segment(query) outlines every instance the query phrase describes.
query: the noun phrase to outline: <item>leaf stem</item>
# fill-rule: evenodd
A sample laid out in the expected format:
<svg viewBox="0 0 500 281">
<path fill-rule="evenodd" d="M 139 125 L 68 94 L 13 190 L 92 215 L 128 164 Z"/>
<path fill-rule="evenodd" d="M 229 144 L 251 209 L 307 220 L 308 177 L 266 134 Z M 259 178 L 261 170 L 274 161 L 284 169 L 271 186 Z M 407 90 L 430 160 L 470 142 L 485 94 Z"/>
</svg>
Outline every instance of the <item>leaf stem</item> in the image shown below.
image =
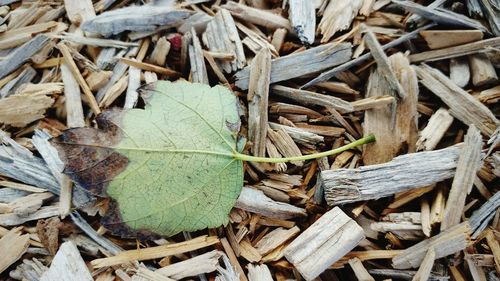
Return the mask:
<svg viewBox="0 0 500 281">
<path fill-rule="evenodd" d="M 275 158 L 259 157 L 247 155 L 239 153 L 234 154 L 234 158 L 239 160 L 252 162 L 271 163 L 279 163 L 295 161 L 301 161 L 315 159 L 332 155 L 337 154 L 364 144 L 370 143 L 376 141 L 375 136 L 372 134 L 360 139 L 338 148 L 331 150 L 323 152 L 306 155 L 293 157 L 283 158 Z"/>
</svg>

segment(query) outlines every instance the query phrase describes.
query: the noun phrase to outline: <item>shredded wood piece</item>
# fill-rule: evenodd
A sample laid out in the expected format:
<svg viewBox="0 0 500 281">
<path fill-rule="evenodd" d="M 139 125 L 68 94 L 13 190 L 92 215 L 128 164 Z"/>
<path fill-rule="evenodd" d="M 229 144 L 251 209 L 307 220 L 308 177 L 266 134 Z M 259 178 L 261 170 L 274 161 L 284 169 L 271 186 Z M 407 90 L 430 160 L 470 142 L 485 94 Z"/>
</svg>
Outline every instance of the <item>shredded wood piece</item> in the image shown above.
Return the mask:
<svg viewBox="0 0 500 281">
<path fill-rule="evenodd" d="M 91 262 L 92 266 L 96 268 L 100 268 L 108 266 L 116 265 L 138 260 L 139 261 L 153 259 L 188 252 L 209 246 L 219 242 L 219 238 L 204 235 L 187 241 L 178 243 L 135 250 L 124 251 L 108 258 L 96 259 Z"/>
<path fill-rule="evenodd" d="M 285 248 L 284 255 L 297 269 L 306 280 L 312 280 L 356 246 L 365 237 L 362 229 L 355 221 L 351 219 L 339 208 L 335 207 L 324 215 L 295 239 Z"/>
<path fill-rule="evenodd" d="M 437 259 L 455 253 L 464 249 L 467 245 L 469 241 L 470 225 L 466 222 L 452 227 L 431 238 L 426 239 L 411 247 L 406 249 L 392 259 L 392 264 L 394 268 L 399 269 L 415 268 L 420 266 L 420 265 L 424 259 L 427 252 L 430 248 L 434 248 L 435 254 L 435 259 Z"/>
<path fill-rule="evenodd" d="M 450 178 L 454 176 L 460 149 L 457 147 L 450 147 L 435 151 L 413 153 L 400 156 L 387 163 L 361 167 L 356 169 L 341 169 L 321 172 L 321 183 L 324 189 L 326 202 L 330 205 L 334 205 L 372 199 L 376 199 L 411 189 L 425 186 Z"/>
<path fill-rule="evenodd" d="M 51 264 L 50 268 L 42 275 L 40 279 L 41 281 L 60 280 L 81 280 L 85 281 L 93 279 L 89 271 L 76 246 L 73 242 L 69 241 L 62 244 L 61 245 Z"/>
<path fill-rule="evenodd" d="M 7 269 L 8 267 L 21 258 L 28 248 L 30 239 L 28 234 L 21 235 L 20 228 L 13 228 L 5 234 L 0 239 L 0 249 L 3 257 L 0 260 L 0 273 Z"/>
<path fill-rule="evenodd" d="M 441 232 L 459 223 L 464 209 L 466 196 L 470 192 L 477 172 L 482 165 L 481 160 L 482 139 L 479 131 L 472 124 L 469 128 L 464 140 L 464 144 L 461 149 L 460 155 L 458 159 L 455 176 L 452 184 L 441 224 Z"/>
<path fill-rule="evenodd" d="M 363 4 L 363 0 L 344 1 L 334 0 L 333 1 L 329 1 L 327 7 L 323 13 L 323 17 L 318 25 L 318 30 L 323 36 L 321 40 L 321 43 L 328 42 L 335 33 L 346 29 L 350 26 L 354 18 L 358 13 Z"/>
</svg>

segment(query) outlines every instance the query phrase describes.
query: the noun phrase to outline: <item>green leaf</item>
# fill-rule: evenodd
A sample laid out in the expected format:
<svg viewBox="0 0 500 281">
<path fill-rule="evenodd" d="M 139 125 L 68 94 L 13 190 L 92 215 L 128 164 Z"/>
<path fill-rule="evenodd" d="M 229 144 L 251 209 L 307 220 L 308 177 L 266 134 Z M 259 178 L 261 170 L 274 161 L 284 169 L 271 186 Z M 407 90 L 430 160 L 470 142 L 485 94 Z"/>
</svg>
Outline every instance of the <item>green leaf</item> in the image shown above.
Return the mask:
<svg viewBox="0 0 500 281">
<path fill-rule="evenodd" d="M 117 110 L 106 111 L 95 118 L 99 128 L 78 128 L 66 130 L 62 135 L 52 140 L 65 164 L 65 173 L 81 186 L 96 195 L 111 198 L 107 214 L 103 217 L 102 224 L 116 234 L 124 236 L 148 236 L 152 234 L 171 236 L 183 231 L 193 231 L 228 224 L 228 214 L 234 205 L 243 185 L 243 161 L 272 162 L 283 162 L 312 159 L 335 154 L 373 140 L 373 136 L 362 139 L 341 148 L 316 154 L 297 157 L 276 159 L 250 156 L 239 153 L 238 134 L 240 123 L 236 98 L 229 89 L 221 86 L 210 86 L 182 81 L 174 82 L 160 81 L 146 86 L 141 91 L 146 104 L 145 109 Z"/>
<path fill-rule="evenodd" d="M 83 167 L 69 167 L 67 160 L 66 172 L 83 186 L 99 194 L 105 195 L 100 189 L 105 187 L 107 195 L 113 199 L 118 210 L 117 217 L 108 218 L 108 225 L 126 227 L 136 231 L 144 230 L 163 235 L 170 236 L 182 231 L 192 231 L 227 224 L 229 211 L 233 206 L 243 185 L 243 174 L 242 161 L 231 156 L 236 153 L 236 138 L 240 124 L 236 98 L 228 89 L 221 86 L 212 87 L 180 81 L 175 83 L 162 81 L 150 86 L 142 93 L 147 103 L 145 108 L 105 114 L 98 122 L 104 123 L 104 128 L 116 126 L 119 128 L 88 134 L 95 129 L 85 128 L 68 130 L 54 142 L 69 159 L 72 155 L 82 157 L 81 151 L 74 148 L 90 144 L 92 149 L 86 153 L 100 156 L 85 156 Z M 97 169 L 111 169 L 118 168 L 122 170 L 112 180 L 103 175 L 95 177 L 81 176 L 82 172 L 98 173 Z M 119 165 L 112 165 L 113 153 L 117 153 L 129 160 L 124 169 Z M 103 180 L 111 180 L 107 186 L 94 187 Z M 101 167 L 100 161 L 112 162 L 108 167 Z M 112 149 L 112 151 L 98 151 L 102 149 Z"/>
</svg>

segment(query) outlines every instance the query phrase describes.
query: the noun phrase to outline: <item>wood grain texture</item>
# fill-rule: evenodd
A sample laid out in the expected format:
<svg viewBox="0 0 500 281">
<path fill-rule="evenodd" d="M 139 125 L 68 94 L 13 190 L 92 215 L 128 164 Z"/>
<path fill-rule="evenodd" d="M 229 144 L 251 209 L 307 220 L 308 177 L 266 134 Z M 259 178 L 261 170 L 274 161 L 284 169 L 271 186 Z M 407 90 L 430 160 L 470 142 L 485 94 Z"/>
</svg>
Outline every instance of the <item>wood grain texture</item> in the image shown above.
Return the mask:
<svg viewBox="0 0 500 281">
<path fill-rule="evenodd" d="M 440 71 L 427 65 L 423 64 L 415 68 L 415 69 L 422 84 L 441 99 L 444 103 L 448 105 L 450 114 L 467 125 L 474 124 L 484 135 L 489 136 L 493 133 L 498 126 L 499 122 L 493 113 L 484 105 L 468 93 L 456 85 Z"/>
<path fill-rule="evenodd" d="M 292 263 L 306 280 L 312 280 L 318 276 L 331 265 L 337 261 L 359 244 L 361 240 L 365 238 L 363 230 L 355 221 L 349 218 L 340 208 L 336 207 L 326 213 L 317 221 L 304 231 L 285 248 L 284 255 L 288 261 Z"/>
<path fill-rule="evenodd" d="M 387 67 L 389 67 L 401 89 L 406 95 L 398 97 L 397 91 L 389 85 L 387 78 L 386 73 L 379 64 L 377 68 L 370 76 L 368 81 L 367 98 L 378 97 L 389 94 L 396 98 L 395 103 L 379 108 L 367 110 L 365 113 L 365 118 L 363 126 L 363 131 L 364 135 L 374 134 L 377 140 L 377 142 L 366 145 L 363 151 L 363 160 L 366 165 L 383 163 L 392 160 L 392 158 L 400 154 L 415 152 L 418 130 L 418 114 L 417 110 L 418 94 L 418 81 L 415 72 L 410 65 L 406 57 L 402 53 L 397 53 L 389 58 Z"/>
<path fill-rule="evenodd" d="M 454 176 L 460 149 L 454 146 L 435 151 L 412 153 L 396 157 L 391 161 L 386 163 L 360 167 L 355 169 L 342 169 L 321 171 L 321 183 L 324 189 L 324 193 L 327 203 L 332 206 L 340 204 L 376 199 L 392 195 L 396 193 L 426 186 L 450 178 Z"/>
</svg>

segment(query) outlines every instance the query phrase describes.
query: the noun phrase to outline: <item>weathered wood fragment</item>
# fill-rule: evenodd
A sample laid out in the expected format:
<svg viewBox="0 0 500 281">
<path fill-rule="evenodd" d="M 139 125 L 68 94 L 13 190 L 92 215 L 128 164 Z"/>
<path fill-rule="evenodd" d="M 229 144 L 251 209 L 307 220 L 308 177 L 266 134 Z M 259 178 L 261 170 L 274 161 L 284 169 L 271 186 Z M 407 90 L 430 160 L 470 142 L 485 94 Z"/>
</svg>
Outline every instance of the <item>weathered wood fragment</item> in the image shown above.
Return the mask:
<svg viewBox="0 0 500 281">
<path fill-rule="evenodd" d="M 42 92 L 37 92 L 39 93 L 17 94 L 0 99 L 0 123 L 10 125 L 16 127 L 22 127 L 36 120 L 43 118 L 46 110 L 52 106 L 54 102 L 54 99 Z"/>
<path fill-rule="evenodd" d="M 294 237 L 301 231 L 297 226 L 293 226 L 295 227 L 289 229 L 285 229 L 280 227 L 267 234 L 260 240 L 254 245 L 259 253 L 264 256 Z"/>
<path fill-rule="evenodd" d="M 397 53 L 387 60 L 383 59 L 376 69 L 369 77 L 366 97 L 372 97 L 379 96 L 383 94 L 389 94 L 395 97 L 400 96 L 395 100 L 396 105 L 392 104 L 382 108 L 367 110 L 365 113 L 365 120 L 363 126 L 363 131 L 364 135 L 374 134 L 378 141 L 367 145 L 363 152 L 363 160 L 366 165 L 382 163 L 392 160 L 393 157 L 405 152 L 415 152 L 417 138 L 418 128 L 417 124 L 418 120 L 417 105 L 418 99 L 418 81 L 415 72 L 410 65 L 406 57 L 401 53 Z M 388 74 L 394 77 L 388 79 Z M 392 78 L 396 81 L 389 82 Z M 374 54 L 374 58 L 379 56 Z"/>
<path fill-rule="evenodd" d="M 59 215 L 59 210 L 58 206 L 46 206 L 39 209 L 35 212 L 28 215 L 18 215 L 14 213 L 0 214 L 0 225 L 5 226 L 14 226 L 21 225 L 26 222 L 36 220 L 57 216 Z"/>
<path fill-rule="evenodd" d="M 494 48 L 500 46 L 500 37 L 491 38 L 483 40 L 456 46 L 423 52 L 410 55 L 409 58 L 412 63 L 424 62 L 428 62 L 446 59 L 453 58 L 476 53 L 481 52 L 485 50 L 490 48 Z"/>
<path fill-rule="evenodd" d="M 419 133 L 419 137 L 416 144 L 418 151 L 423 150 L 429 151 L 435 149 L 437 145 L 453 122 L 453 118 L 448 111 L 444 108 L 440 108 L 432 115 L 428 122 L 427 126 Z"/>
<path fill-rule="evenodd" d="M 18 74 L 18 76 L 7 83 L 6 84 L 6 85 L 1 88 L 0 93 L 0 97 L 3 98 L 8 97 L 13 95 L 17 92 L 18 94 L 22 94 L 17 91 L 19 88 L 24 85 L 31 82 L 36 75 L 37 74 L 35 70 L 35 69 L 30 66 L 25 67 L 21 68 L 22 71 Z M 48 91 L 47 94 L 51 93 L 52 92 Z M 58 93 L 58 91 L 54 91 L 54 93 Z M 58 85 L 55 83 L 51 85 Z"/>
<path fill-rule="evenodd" d="M 479 22 L 475 20 L 469 18 L 461 14 L 456 13 L 442 8 L 431 8 L 420 5 L 414 2 L 393 0 L 392 2 L 402 7 L 406 10 L 410 12 L 414 13 L 438 23 L 447 25 L 458 26 L 476 29 L 487 32 L 488 30 Z"/>
<path fill-rule="evenodd" d="M 0 274 L 11 265 L 21 258 L 28 248 L 30 238 L 28 234 L 21 235 L 21 228 L 13 228 L 5 234 L 0 239 L 0 249 L 3 256 L 0 260 Z"/>
<path fill-rule="evenodd" d="M 493 65 L 489 59 L 486 54 L 480 53 L 481 54 L 476 54 L 469 56 L 469 61 L 470 67 L 472 74 L 472 79 L 473 85 L 479 87 L 491 84 L 493 84 L 498 81 L 498 77 L 495 69 Z"/>
<path fill-rule="evenodd" d="M 210 246 L 219 242 L 217 237 L 203 235 L 193 239 L 182 242 L 135 250 L 124 251 L 111 257 L 106 258 L 94 259 L 91 263 L 94 268 L 99 268 L 108 266 L 121 264 L 137 260 L 146 260 L 169 256 L 187 252 Z"/>
<path fill-rule="evenodd" d="M 249 140 L 253 143 L 252 150 L 253 155 L 261 157 L 265 157 L 266 147 L 265 143 L 267 135 L 268 125 L 268 110 L 269 88 L 271 65 L 271 54 L 268 49 L 263 48 L 253 60 L 250 66 L 251 68 L 250 73 L 248 95 L 247 93 L 248 109 L 248 132 Z"/>
<path fill-rule="evenodd" d="M 437 49 L 456 46 L 478 41 L 483 39 L 483 32 L 476 30 L 426 30 L 419 33 L 423 37 L 430 49 Z"/>
<path fill-rule="evenodd" d="M 248 279 L 251 281 L 273 281 L 273 279 L 270 271 L 267 265 L 265 264 L 257 265 L 259 264 L 253 265 L 255 264 L 249 264 L 248 267 Z"/>
<path fill-rule="evenodd" d="M 70 214 L 72 220 L 78 228 L 79 228 L 88 236 L 95 242 L 100 246 L 108 252 L 105 254 L 115 255 L 123 251 L 123 249 L 115 244 L 114 243 L 95 231 L 76 210 Z"/>
<path fill-rule="evenodd" d="M 486 233 L 486 240 L 490 249 L 493 254 L 495 263 L 495 268 L 497 272 L 497 274 L 500 274 L 500 245 L 495 235 L 491 229 L 488 229 Z"/>
<path fill-rule="evenodd" d="M 94 114 L 97 115 L 101 112 L 96 100 L 87 83 L 80 72 L 71 54 L 68 46 L 62 42 L 57 45 L 63 56 L 66 64 L 83 91 L 87 99 Z"/>
<path fill-rule="evenodd" d="M 421 16 L 417 14 L 413 14 L 413 15 L 406 19 L 406 24 L 411 27 L 414 27 L 423 22 L 425 22 L 425 19 L 421 17 Z M 447 0 L 434 0 L 426 7 L 431 8 L 437 8 L 441 6 L 446 3 Z"/>
<path fill-rule="evenodd" d="M 365 43 L 368 47 L 374 59 L 377 64 L 377 70 L 380 74 L 382 78 L 386 80 L 387 84 L 400 98 L 404 98 L 408 95 L 396 77 L 395 70 L 392 68 L 388 58 L 385 54 L 381 46 L 377 40 L 374 34 L 370 29 L 365 26 L 364 28 L 366 32 L 365 37 Z M 401 54 L 400 58 L 404 58 Z"/>
<path fill-rule="evenodd" d="M 192 29 L 190 28 L 195 28 L 196 32 L 199 34 L 203 33 L 203 32 L 207 26 L 208 22 L 210 22 L 211 21 L 213 17 L 202 11 L 195 11 L 195 13 L 187 18 L 181 25 L 177 27 L 177 31 L 182 34 L 188 32 Z"/>
<path fill-rule="evenodd" d="M 165 36 L 162 36 L 157 42 L 150 56 L 149 61 L 150 63 L 155 64 L 159 66 L 165 66 L 166 60 L 171 47 L 171 43 L 167 40 Z"/>
<path fill-rule="evenodd" d="M 62 244 L 61 245 L 51 264 L 49 270 L 44 273 L 40 279 L 41 281 L 62 280 L 78 280 L 89 281 L 93 279 L 86 265 L 77 248 L 73 242 L 69 241 Z"/>
<path fill-rule="evenodd" d="M 176 71 L 172 70 L 172 69 L 155 65 L 147 63 L 142 62 L 137 60 L 126 58 L 120 58 L 120 61 L 129 66 L 132 66 L 142 70 L 155 72 L 161 74 L 163 74 L 170 77 L 178 77 L 180 74 Z M 113 73 L 113 77 L 110 80 L 115 76 Z"/>
<path fill-rule="evenodd" d="M 392 280 L 391 278 L 397 279 L 406 280 L 410 281 L 417 272 L 418 271 L 410 270 L 385 269 L 372 269 L 368 271 L 370 272 L 369 273 L 375 276 L 377 276 L 381 278 L 381 280 Z M 426 281 L 446 281 L 450 280 L 449 276 L 443 276 L 436 274 L 431 273 L 428 280 Z M 465 280 L 466 279 L 462 280 L 454 279 L 457 281 L 467 281 Z"/>
<path fill-rule="evenodd" d="M 214 250 L 207 253 L 179 262 L 168 265 L 157 270 L 155 272 L 164 276 L 177 280 L 182 279 L 188 277 L 196 276 L 200 274 L 216 271 L 219 264 L 219 259 L 223 256 L 223 252 Z"/>
<path fill-rule="evenodd" d="M 373 96 L 362 99 L 352 102 L 350 103 L 353 107 L 354 111 L 363 111 L 373 109 L 378 109 L 385 108 L 390 105 L 396 102 L 396 99 L 392 96 L 386 95 L 383 95 L 379 96 Z"/>
<path fill-rule="evenodd" d="M 182 9 L 173 8 L 169 6 L 145 5 L 139 6 L 130 6 L 109 11 L 100 14 L 96 17 L 89 20 L 84 21 L 81 27 L 83 31 L 100 34 L 106 37 L 120 33 L 124 31 L 154 31 L 159 25 L 163 28 L 172 27 L 179 24 L 191 15 L 190 11 Z"/>
<path fill-rule="evenodd" d="M 285 248 L 284 255 L 289 262 L 291 262 L 306 280 L 312 280 L 350 251 L 359 244 L 360 241 L 365 238 L 363 230 L 355 221 L 349 218 L 340 208 L 336 207 L 323 215 L 323 216 L 304 231 Z"/>
<path fill-rule="evenodd" d="M 313 43 L 315 38 L 316 24 L 316 14 L 313 5 L 312 1 L 290 0 L 289 3 L 289 16 L 290 22 L 294 31 L 297 35 L 303 44 L 309 45 Z"/>
<path fill-rule="evenodd" d="M 487 19 L 488 20 L 491 31 L 496 37 L 500 36 L 500 11 L 498 6 L 498 2 L 497 2 L 490 0 L 479 0 L 482 6 L 482 12 L 484 12 L 484 15 Z"/>
<path fill-rule="evenodd" d="M 305 209 L 299 208 L 289 204 L 275 201 L 264 195 L 262 191 L 247 187 L 243 187 L 242 191 L 234 207 L 255 213 L 268 217 L 280 219 L 288 219 L 296 217 L 301 217 L 306 215 Z"/>
<path fill-rule="evenodd" d="M 347 29 L 351 24 L 354 18 L 358 13 L 363 4 L 364 0 L 354 0 L 350 1 L 329 1 L 327 6 L 323 13 L 323 17 L 318 25 L 318 30 L 323 36 L 321 40 L 321 44 L 327 42 L 339 31 Z"/>
<path fill-rule="evenodd" d="M 453 177 L 457 163 L 460 149 L 455 146 L 435 151 L 412 153 L 400 156 L 387 163 L 360 167 L 355 169 L 340 169 L 321 172 L 321 183 L 324 189 L 326 202 L 331 206 L 341 204 L 376 199 L 392 195 L 396 193 L 425 186 Z"/>
<path fill-rule="evenodd" d="M 415 69 L 420 79 L 421 83 L 439 97 L 444 103 L 448 105 L 450 114 L 464 123 L 469 125 L 473 124 L 485 135 L 490 136 L 498 126 L 499 122 L 489 109 L 468 93 L 456 85 L 440 71 L 424 64 L 415 68 Z"/>
<path fill-rule="evenodd" d="M 25 27 L 15 29 L 11 29 L 0 34 L 0 50 L 13 48 L 18 46 L 32 39 L 36 34 L 51 30 L 57 27 L 58 23 L 54 21 L 50 21 L 50 22 L 35 24 Z"/>
<path fill-rule="evenodd" d="M 468 60 L 466 58 L 462 58 L 458 57 L 459 58 L 454 58 L 450 59 L 450 79 L 458 86 L 462 88 L 464 88 L 469 82 L 471 74 L 470 71 Z"/>
<path fill-rule="evenodd" d="M 417 272 L 413 277 L 412 281 L 426 281 L 428 280 L 431 273 L 432 267 L 434 263 L 435 257 L 435 252 L 433 247 L 430 247 L 427 251 L 427 252 Z"/>
<path fill-rule="evenodd" d="M 61 74 L 64 85 L 65 104 L 67 123 L 68 128 L 80 127 L 84 127 L 85 125 L 81 96 L 80 89 L 78 83 L 74 77 L 70 69 L 66 63 L 61 64 Z"/>
<path fill-rule="evenodd" d="M 479 131 L 472 124 L 469 128 L 465 138 L 463 147 L 462 147 L 458 161 L 455 175 L 446 204 L 444 215 L 441 224 L 441 232 L 459 223 L 464 209 L 466 197 L 472 187 L 477 172 L 482 165 L 481 156 L 482 142 L 482 138 Z"/>
<path fill-rule="evenodd" d="M 500 99 L 500 85 L 492 88 L 481 91 L 479 95 L 477 97 L 479 100 L 480 101 L 485 104 L 492 104 L 498 102 Z"/>
<path fill-rule="evenodd" d="M 242 42 L 245 45 L 253 52 L 256 53 L 262 48 L 268 48 L 271 52 L 274 57 L 280 56 L 274 47 L 267 39 L 264 34 L 261 33 L 258 29 L 254 28 L 252 29 L 239 22 L 236 22 L 236 25 L 241 32 L 247 36 Z"/>
<path fill-rule="evenodd" d="M 130 66 L 128 70 L 128 82 L 126 94 L 125 98 L 125 102 L 123 108 L 126 109 L 134 108 L 137 103 L 139 94 L 137 90 L 140 86 L 141 82 L 141 70 L 135 67 L 131 66 Z"/>
<path fill-rule="evenodd" d="M 274 31 L 271 43 L 274 47 L 278 54 L 285 41 L 286 36 L 287 34 L 287 30 L 284 28 L 279 28 Z"/>
<path fill-rule="evenodd" d="M 432 228 L 431 224 L 430 211 L 430 206 L 429 201 L 425 198 L 422 197 L 420 202 L 421 218 L 422 232 L 423 232 L 425 236 L 430 237 L 431 235 Z"/>
<path fill-rule="evenodd" d="M 319 94 L 315 92 L 297 89 L 289 87 L 278 85 L 271 86 L 272 94 L 286 99 L 290 99 L 300 104 L 311 106 L 320 106 L 326 108 L 332 108 L 336 110 L 340 113 L 348 113 L 354 111 L 353 106 L 348 102 L 342 99 L 328 95 Z"/>
<path fill-rule="evenodd" d="M 17 48 L 13 51 L 9 53 L 9 55 L 0 61 L 0 80 L 6 76 L 17 69 L 39 51 L 45 47 L 50 42 L 50 38 L 43 34 L 39 34 L 29 41 L 25 43 L 21 46 Z"/>
<path fill-rule="evenodd" d="M 325 44 L 304 51 L 273 59 L 271 63 L 271 73 L 270 82 L 274 83 L 314 73 L 345 62 L 351 57 L 351 44 L 346 43 L 342 43 L 335 46 L 332 44 Z M 248 89 L 249 77 L 250 68 L 245 66 L 245 68 L 236 73 L 236 86 L 244 90 Z"/>
<path fill-rule="evenodd" d="M 349 262 L 348 262 L 356 276 L 357 280 L 362 281 L 375 281 L 375 280 L 369 273 L 363 265 L 360 259 L 356 257 L 354 258 L 349 260 Z"/>
<path fill-rule="evenodd" d="M 207 25 L 206 29 L 202 36 L 202 40 L 205 46 L 207 46 L 210 51 L 215 52 L 219 52 L 231 54 L 235 57 L 232 60 L 228 61 L 217 60 L 217 65 L 227 73 L 231 73 L 244 67 L 246 63 L 246 59 L 243 48 L 234 20 L 229 12 L 222 8 Z"/>
<path fill-rule="evenodd" d="M 66 11 L 66 14 L 71 22 L 77 26 L 79 26 L 83 22 L 91 19 L 96 16 L 95 10 L 91 0 L 64 0 L 64 7 Z"/>
<path fill-rule="evenodd" d="M 100 47 L 108 47 L 126 49 L 130 47 L 139 46 L 139 44 L 135 42 L 125 42 L 117 40 L 104 39 L 87 37 L 82 36 L 72 33 L 64 33 L 59 36 L 52 36 L 58 38 L 80 45 L 84 45 Z"/>
<path fill-rule="evenodd" d="M 232 1 L 228 1 L 227 3 L 221 6 L 221 7 L 230 11 L 233 16 L 244 21 L 265 27 L 270 29 L 285 28 L 290 31 L 293 31 L 289 21 L 281 16 L 267 11 L 258 9 L 251 7 L 238 3 Z"/>
<path fill-rule="evenodd" d="M 288 134 L 289 134 L 292 139 L 299 144 L 311 147 L 318 143 L 323 141 L 324 139 L 325 138 L 321 136 L 314 133 L 312 133 L 302 129 L 288 126 L 272 122 L 268 122 L 271 129 L 276 130 L 282 129 Z"/>
<path fill-rule="evenodd" d="M 307 88 L 319 83 L 326 81 L 338 74 L 344 71 L 348 70 L 352 67 L 359 65 L 366 62 L 372 58 L 371 52 L 370 52 L 363 55 L 342 64 L 332 69 L 322 73 L 318 76 L 312 80 L 302 86 L 301 88 Z M 436 25 L 432 23 L 424 26 L 406 34 L 382 46 L 382 50 L 386 50 L 397 46 L 401 44 L 418 36 L 420 32 L 429 28 L 430 28 Z"/>
<path fill-rule="evenodd" d="M 435 254 L 435 259 L 438 259 L 465 249 L 468 243 L 470 238 L 469 236 L 470 228 L 467 222 L 463 223 L 450 228 L 431 238 L 426 239 L 400 253 L 392 259 L 392 264 L 395 269 L 402 269 L 415 268 L 419 267 L 424 259 L 427 252 L 430 248 L 434 248 Z"/>
<path fill-rule="evenodd" d="M 6 213 L 13 213 L 19 216 L 27 216 L 39 210 L 45 200 L 46 201 L 54 196 L 49 192 L 44 192 L 42 193 L 35 193 L 22 197 L 10 202 L 6 207 L 7 210 L 2 210 Z"/>
<path fill-rule="evenodd" d="M 198 83 L 207 84 L 209 83 L 208 78 L 207 70 L 205 65 L 205 61 L 202 48 L 201 49 L 201 44 L 194 28 L 192 28 L 191 31 L 192 37 L 191 35 L 192 41 L 189 46 L 189 59 L 190 63 L 193 82 Z"/>
<path fill-rule="evenodd" d="M 244 281 L 248 281 L 240 264 L 234 252 L 226 238 L 221 238 L 220 241 L 227 255 L 223 255 L 223 259 L 224 263 L 228 270 L 230 270 L 236 274 L 240 276 L 233 279 L 229 277 L 231 277 L 232 276 L 227 277 L 227 276 L 223 279 L 219 279 L 216 281 L 238 281 L 236 280 Z M 222 273 L 224 273 L 222 267 L 218 267 L 218 271 Z"/>
<path fill-rule="evenodd" d="M 296 143 L 295 143 L 290 134 L 284 130 L 284 129 L 280 128 L 275 131 L 271 129 L 268 129 L 267 134 L 269 138 L 279 151 L 284 157 L 288 157 L 301 156 L 302 154 Z M 297 166 L 302 166 L 304 161 L 292 161 L 291 163 Z"/>
<path fill-rule="evenodd" d="M 483 204 L 480 208 L 475 211 L 469 219 L 469 223 L 471 227 L 472 233 L 472 238 L 474 239 L 488 226 L 489 222 L 494 218 L 495 212 L 500 206 L 500 192 L 496 192 L 490 199 Z"/>
</svg>

